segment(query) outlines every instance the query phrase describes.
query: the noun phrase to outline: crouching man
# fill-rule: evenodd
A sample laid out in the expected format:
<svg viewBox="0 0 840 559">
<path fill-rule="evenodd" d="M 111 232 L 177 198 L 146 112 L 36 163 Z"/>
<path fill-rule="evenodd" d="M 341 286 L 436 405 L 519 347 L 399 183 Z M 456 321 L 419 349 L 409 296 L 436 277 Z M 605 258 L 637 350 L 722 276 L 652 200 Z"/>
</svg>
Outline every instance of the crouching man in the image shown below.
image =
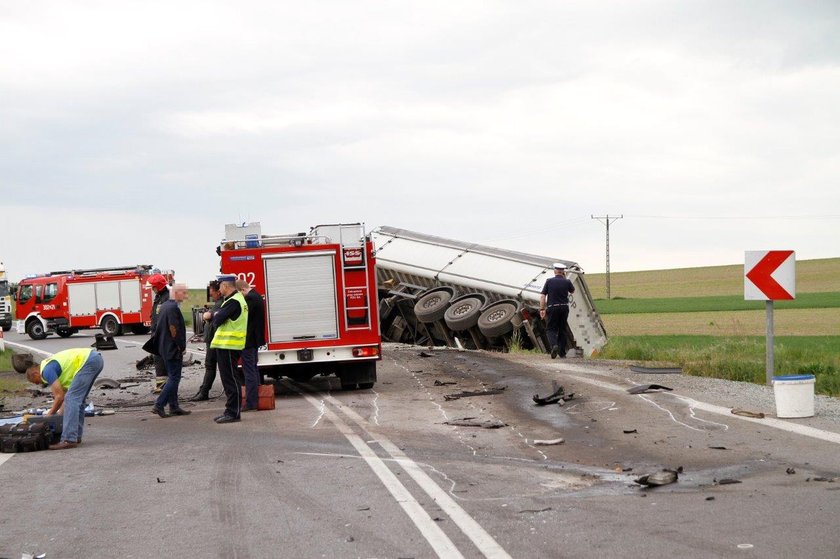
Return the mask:
<svg viewBox="0 0 840 559">
<path fill-rule="evenodd" d="M 86 400 L 95 380 L 103 369 L 104 363 L 100 353 L 90 348 L 78 348 L 61 351 L 38 363 L 34 363 L 31 355 L 16 355 L 13 361 L 14 368 L 21 373 L 25 373 L 29 383 L 51 387 L 54 403 L 45 415 L 53 415 L 63 410 L 63 428 L 60 441 L 50 446 L 49 450 L 59 450 L 73 448 L 81 443 L 85 417 Z"/>
</svg>

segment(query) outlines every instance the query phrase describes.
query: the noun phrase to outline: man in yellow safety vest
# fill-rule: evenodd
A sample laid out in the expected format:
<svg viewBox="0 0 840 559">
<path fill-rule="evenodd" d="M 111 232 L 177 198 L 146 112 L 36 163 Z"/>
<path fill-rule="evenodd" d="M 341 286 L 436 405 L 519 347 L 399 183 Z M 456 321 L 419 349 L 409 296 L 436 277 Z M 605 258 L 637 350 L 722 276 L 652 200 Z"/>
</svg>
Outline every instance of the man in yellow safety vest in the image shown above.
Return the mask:
<svg viewBox="0 0 840 559">
<path fill-rule="evenodd" d="M 63 426 L 60 442 L 49 446 L 50 451 L 73 448 L 82 442 L 82 433 L 84 425 L 86 400 L 95 380 L 103 369 L 104 363 L 100 353 L 90 348 L 78 348 L 61 351 L 38 363 L 33 362 L 31 354 L 14 356 L 13 365 L 18 372 L 26 374 L 28 381 L 34 384 L 49 386 L 55 400 L 46 415 L 54 415 L 63 409 Z"/>
</svg>

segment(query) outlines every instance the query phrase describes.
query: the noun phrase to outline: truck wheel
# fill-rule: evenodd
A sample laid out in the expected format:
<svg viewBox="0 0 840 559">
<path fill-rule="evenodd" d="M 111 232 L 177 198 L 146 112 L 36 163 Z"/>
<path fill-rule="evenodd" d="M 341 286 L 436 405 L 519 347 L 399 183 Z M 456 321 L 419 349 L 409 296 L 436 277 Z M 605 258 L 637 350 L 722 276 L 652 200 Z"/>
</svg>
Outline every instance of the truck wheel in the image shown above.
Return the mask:
<svg viewBox="0 0 840 559">
<path fill-rule="evenodd" d="M 56 331 L 59 336 L 63 338 L 67 338 L 71 336 L 73 334 L 73 330 L 69 328 L 67 328 L 61 327 L 63 328 L 58 328 Z"/>
<path fill-rule="evenodd" d="M 479 318 L 477 324 L 480 330 L 486 337 L 491 338 L 501 336 L 510 332 L 513 328 L 512 321 L 517 313 L 517 307 L 516 303 L 504 301 L 505 302 L 498 302 L 485 309 Z"/>
<path fill-rule="evenodd" d="M 121 326 L 114 316 L 107 316 L 101 320 L 100 326 L 102 330 L 105 335 L 114 336 L 121 334 Z"/>
<path fill-rule="evenodd" d="M 358 388 L 367 389 L 372 388 L 376 380 L 376 361 L 348 364 L 343 366 L 341 370 L 337 373 L 341 382 L 342 390 L 354 390 Z"/>
<path fill-rule="evenodd" d="M 436 289 L 421 296 L 414 306 L 414 311 L 415 315 L 420 322 L 427 323 L 433 323 L 443 318 L 448 306 L 449 302 L 454 296 L 453 290 L 443 289 Z"/>
<path fill-rule="evenodd" d="M 483 303 L 478 297 L 468 297 L 455 302 L 446 310 L 444 317 L 446 323 L 449 328 L 454 331 L 463 331 L 475 326 L 478 321 Z"/>
<path fill-rule="evenodd" d="M 11 321 L 2 324 L 2 329 L 4 332 L 8 332 L 12 327 L 12 323 Z"/>
<path fill-rule="evenodd" d="M 34 340 L 41 340 L 46 338 L 47 336 L 46 332 L 41 322 L 36 319 L 32 319 L 26 326 L 26 331 L 30 338 Z"/>
</svg>

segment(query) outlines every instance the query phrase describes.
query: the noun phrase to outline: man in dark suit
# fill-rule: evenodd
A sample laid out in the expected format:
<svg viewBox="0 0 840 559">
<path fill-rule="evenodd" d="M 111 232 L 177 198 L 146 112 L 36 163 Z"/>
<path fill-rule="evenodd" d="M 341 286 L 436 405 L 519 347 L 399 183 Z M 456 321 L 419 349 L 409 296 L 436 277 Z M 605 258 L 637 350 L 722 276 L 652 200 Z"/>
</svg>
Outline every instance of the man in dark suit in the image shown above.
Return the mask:
<svg viewBox="0 0 840 559">
<path fill-rule="evenodd" d="M 245 346 L 241 354 L 246 394 L 245 405 L 242 411 L 252 411 L 257 409 L 260 380 L 257 364 L 259 347 L 265 345 L 265 318 L 264 301 L 260 294 L 251 287 L 249 283 L 243 280 L 236 280 L 236 287 L 244 297 L 248 307 L 248 315 L 247 330 Z"/>
<path fill-rule="evenodd" d="M 180 309 L 179 304 L 186 299 L 188 291 L 185 284 L 175 284 L 171 289 L 171 297 L 161 306 L 157 328 L 155 334 L 158 352 L 166 367 L 167 379 L 158 397 L 152 412 L 164 418 L 173 415 L 188 415 L 190 411 L 182 409 L 178 403 L 178 389 L 181 377 L 183 355 L 186 350 L 186 330 L 184 318 Z M 166 414 L 165 407 L 168 403 L 171 412 Z"/>
</svg>

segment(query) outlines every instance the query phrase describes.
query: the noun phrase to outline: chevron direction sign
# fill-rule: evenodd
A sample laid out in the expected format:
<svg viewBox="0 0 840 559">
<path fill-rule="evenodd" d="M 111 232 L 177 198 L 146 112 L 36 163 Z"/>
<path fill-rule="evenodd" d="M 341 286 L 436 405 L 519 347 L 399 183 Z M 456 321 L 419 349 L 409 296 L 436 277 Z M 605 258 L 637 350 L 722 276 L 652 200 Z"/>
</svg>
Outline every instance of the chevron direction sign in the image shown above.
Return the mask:
<svg viewBox="0 0 840 559">
<path fill-rule="evenodd" d="M 791 250 L 772 250 L 768 251 L 745 251 L 744 282 L 744 300 L 763 300 L 767 301 L 780 300 L 790 300 L 795 298 L 795 252 Z"/>
</svg>

